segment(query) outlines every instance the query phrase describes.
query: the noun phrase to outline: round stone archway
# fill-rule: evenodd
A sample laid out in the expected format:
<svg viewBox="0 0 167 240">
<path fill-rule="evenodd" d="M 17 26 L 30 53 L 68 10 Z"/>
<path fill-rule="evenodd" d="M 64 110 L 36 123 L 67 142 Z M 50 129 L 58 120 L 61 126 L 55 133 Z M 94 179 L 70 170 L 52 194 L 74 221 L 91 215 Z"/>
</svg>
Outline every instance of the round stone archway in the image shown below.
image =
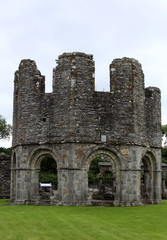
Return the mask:
<svg viewBox="0 0 167 240">
<path fill-rule="evenodd" d="M 152 204 L 156 198 L 156 184 L 157 176 L 155 175 L 159 174 L 159 171 L 157 171 L 156 163 L 156 159 L 153 153 L 148 151 L 147 151 L 142 158 L 141 167 L 141 198 L 143 203 L 146 204 Z"/>
<path fill-rule="evenodd" d="M 29 160 L 30 170 L 30 186 L 29 197 L 30 201 L 34 202 L 38 202 L 40 201 L 40 197 L 39 190 L 40 189 L 39 184 L 39 177 L 40 167 L 42 160 L 46 158 L 47 157 L 51 158 L 56 162 L 57 166 L 57 173 L 59 177 L 58 170 L 59 172 L 59 166 L 58 161 L 56 156 L 53 152 L 52 150 L 44 148 L 39 148 L 37 149 L 31 153 Z"/>
<path fill-rule="evenodd" d="M 99 157 L 103 159 L 103 157 L 106 161 L 111 163 L 112 167 L 112 172 L 113 172 L 115 176 L 115 180 L 116 188 L 114 202 L 121 202 L 120 201 L 120 190 L 121 174 L 121 170 L 120 172 L 121 167 L 121 163 L 119 158 L 116 152 L 115 151 L 111 151 L 107 149 L 97 149 L 89 154 L 88 156 L 85 160 L 83 164 L 84 167 L 86 171 L 87 175 L 86 174 L 87 179 L 87 183 L 86 181 L 87 187 L 87 197 L 88 195 L 88 173 L 90 165 L 93 159 Z M 112 204 L 115 205 L 114 203 Z"/>
</svg>

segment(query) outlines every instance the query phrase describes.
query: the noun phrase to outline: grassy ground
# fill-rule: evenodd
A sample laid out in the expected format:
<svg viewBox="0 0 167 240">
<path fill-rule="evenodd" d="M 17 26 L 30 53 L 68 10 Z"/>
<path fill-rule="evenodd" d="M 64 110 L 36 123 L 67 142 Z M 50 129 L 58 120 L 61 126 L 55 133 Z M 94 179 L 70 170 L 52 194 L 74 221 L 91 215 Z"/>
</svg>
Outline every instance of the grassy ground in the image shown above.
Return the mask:
<svg viewBox="0 0 167 240">
<path fill-rule="evenodd" d="M 167 201 L 163 201 L 163 204 L 159 205 L 153 205 L 141 207 L 123 207 L 119 208 L 113 207 L 109 208 L 101 207 L 65 207 L 43 206 L 42 207 L 36 206 L 0 206 L 0 239 L 5 240 L 62 240 L 138 240 L 167 240 Z M 7 204 L 5 200 L 0 200 L 1 205 Z"/>
</svg>

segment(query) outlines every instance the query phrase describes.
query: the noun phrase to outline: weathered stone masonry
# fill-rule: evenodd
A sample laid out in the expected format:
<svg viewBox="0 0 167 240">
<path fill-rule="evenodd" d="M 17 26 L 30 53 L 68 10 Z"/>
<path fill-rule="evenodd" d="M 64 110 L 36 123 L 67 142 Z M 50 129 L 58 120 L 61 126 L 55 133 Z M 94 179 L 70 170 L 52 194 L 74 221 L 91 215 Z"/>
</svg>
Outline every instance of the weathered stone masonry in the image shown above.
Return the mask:
<svg viewBox="0 0 167 240">
<path fill-rule="evenodd" d="M 10 183 L 11 167 L 11 156 L 8 155 L 4 153 L 1 153 L 0 156 L 0 199 L 5 198 L 9 198 L 10 196 Z"/>
<path fill-rule="evenodd" d="M 144 89 L 144 75 L 140 63 L 134 59 L 127 58 L 115 59 L 110 66 L 110 92 L 98 92 L 94 90 L 94 65 L 93 56 L 82 53 L 65 53 L 57 59 L 57 66 L 53 70 L 53 93 L 45 93 L 45 79 L 37 68 L 36 63 L 31 60 L 22 60 L 15 74 L 14 91 L 13 139 L 13 147 L 11 183 L 11 200 L 17 203 L 42 204 L 39 195 L 39 177 L 40 163 L 44 157 L 50 156 L 57 162 L 58 174 L 58 197 L 49 204 L 70 205 L 89 205 L 93 204 L 88 199 L 88 172 L 91 161 L 98 156 L 104 157 L 110 162 L 114 172 L 116 181 L 116 192 L 112 204 L 116 206 L 122 206 L 139 205 L 145 203 L 161 203 L 161 118 L 160 89 L 151 87 Z M 142 179 L 145 179 L 143 188 Z"/>
</svg>

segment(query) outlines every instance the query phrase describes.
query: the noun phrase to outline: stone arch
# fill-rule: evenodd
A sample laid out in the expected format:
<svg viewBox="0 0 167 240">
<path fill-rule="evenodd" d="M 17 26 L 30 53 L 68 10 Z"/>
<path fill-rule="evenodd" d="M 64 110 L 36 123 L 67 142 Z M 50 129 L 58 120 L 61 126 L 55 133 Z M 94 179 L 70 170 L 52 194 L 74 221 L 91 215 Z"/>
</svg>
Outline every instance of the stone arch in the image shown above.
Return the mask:
<svg viewBox="0 0 167 240">
<path fill-rule="evenodd" d="M 115 192 L 115 201 L 119 201 L 120 199 L 120 190 L 121 172 L 121 162 L 119 157 L 115 150 L 113 151 L 106 149 L 97 149 L 93 151 L 84 159 L 83 166 L 83 168 L 86 170 L 87 174 L 87 180 L 88 178 L 88 173 L 90 165 L 93 159 L 97 158 L 95 157 L 101 157 L 106 159 L 104 160 L 106 160 L 111 163 L 112 167 L 112 174 L 116 175 L 115 176 L 116 191 Z M 87 190 L 88 188 L 88 181 L 87 183 Z"/>
<path fill-rule="evenodd" d="M 141 196 L 143 203 L 150 204 L 148 203 L 153 203 L 153 202 L 155 195 L 155 179 L 156 163 L 156 159 L 154 155 L 151 151 L 146 151 L 143 155 L 142 159 L 141 160 Z"/>
<path fill-rule="evenodd" d="M 35 201 L 40 200 L 39 189 L 39 178 L 40 166 L 43 159 L 47 157 L 50 157 L 56 162 L 57 166 L 57 173 L 59 169 L 59 165 L 58 158 L 54 152 L 53 153 L 52 149 L 46 148 L 41 148 L 41 147 L 36 149 L 32 152 L 31 152 L 28 158 L 30 172 L 30 182 L 31 194 L 30 199 L 35 200 Z M 58 173 L 58 177 L 59 178 L 59 175 Z M 58 179 L 58 181 L 60 180 Z"/>
<path fill-rule="evenodd" d="M 150 162 L 150 166 L 153 171 L 157 170 L 156 169 L 156 158 L 154 154 L 154 153 L 149 150 L 147 150 L 143 152 L 141 162 L 143 158 L 148 158 L 148 159 Z"/>
<path fill-rule="evenodd" d="M 88 170 L 91 162 L 95 157 L 100 156 L 105 156 L 105 157 L 109 162 L 112 158 L 113 160 L 113 161 L 118 163 L 117 167 L 121 168 L 121 163 L 120 158 L 118 153 L 115 149 L 101 148 L 96 147 L 87 152 L 87 155 L 86 153 L 82 162 L 82 168 L 86 168 L 84 169 Z"/>
<path fill-rule="evenodd" d="M 54 153 L 52 149 L 48 148 L 41 148 L 41 147 L 36 149 L 32 152 L 31 152 L 28 158 L 29 168 L 32 169 L 40 169 L 40 164 L 43 158 L 49 156 L 53 158 L 56 161 L 58 170 L 59 168 L 59 163 L 57 155 Z"/>
</svg>

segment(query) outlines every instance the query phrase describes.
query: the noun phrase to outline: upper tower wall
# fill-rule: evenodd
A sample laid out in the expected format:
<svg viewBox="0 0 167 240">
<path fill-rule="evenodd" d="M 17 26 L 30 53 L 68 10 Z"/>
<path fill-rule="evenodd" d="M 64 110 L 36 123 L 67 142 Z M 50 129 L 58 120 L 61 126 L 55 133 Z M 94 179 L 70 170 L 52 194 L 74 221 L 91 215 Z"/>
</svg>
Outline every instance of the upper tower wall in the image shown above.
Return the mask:
<svg viewBox="0 0 167 240">
<path fill-rule="evenodd" d="M 65 53 L 58 58 L 56 67 L 53 71 L 53 93 L 45 93 L 45 78 L 41 74 L 33 60 L 22 60 L 15 74 L 14 107 L 13 124 L 13 146 L 19 144 L 31 144 L 75 142 L 104 143 L 109 144 L 113 143 L 118 144 L 130 144 L 147 145 L 149 141 L 150 146 L 155 146 L 161 142 L 161 131 L 160 127 L 161 123 L 160 114 L 160 90 L 144 89 L 144 75 L 140 64 L 137 60 L 129 58 L 115 59 L 110 66 L 110 92 L 100 92 L 94 91 L 94 65 L 93 56 L 82 53 Z"/>
<path fill-rule="evenodd" d="M 138 141 L 143 142 L 145 134 L 145 122 L 144 101 L 145 97 L 144 82 L 144 76 L 141 65 L 138 61 L 132 58 L 124 58 L 120 59 L 115 59 L 110 66 L 110 91 L 112 95 L 113 99 L 114 109 L 114 116 L 118 116 L 117 117 L 119 124 L 120 131 L 122 131 L 121 136 L 127 136 L 128 132 L 130 137 L 134 139 L 138 139 Z"/>
<path fill-rule="evenodd" d="M 35 61 L 28 59 L 20 61 L 19 69 L 15 72 L 14 87 L 14 103 L 13 126 L 13 145 L 20 142 L 24 142 L 28 139 L 32 138 L 32 133 L 35 129 L 35 134 L 38 134 L 39 128 L 37 125 L 39 123 L 42 100 L 45 90 L 45 77 L 41 75 L 40 71 L 37 68 Z"/>
<path fill-rule="evenodd" d="M 122 95 L 122 96 L 131 97 L 131 96 L 134 92 L 136 89 L 142 91 L 142 96 L 145 94 L 143 93 L 144 87 L 144 75 L 143 73 L 141 64 L 136 60 L 132 58 L 124 58 L 126 57 L 119 59 L 114 59 L 110 66 L 110 90 L 111 94 L 114 90 L 114 95 L 120 97 L 120 90 Z"/>
<path fill-rule="evenodd" d="M 162 141 L 161 136 L 162 138 L 161 131 L 161 94 L 159 89 L 154 87 L 149 87 L 145 89 L 145 106 L 146 120 L 147 138 L 149 145 L 156 147 L 161 147 L 161 143 Z"/>
<path fill-rule="evenodd" d="M 82 53 L 65 53 L 61 55 L 60 55 L 57 61 L 57 65 L 56 67 L 53 71 L 53 91 L 61 97 L 61 96 L 72 94 L 79 98 L 84 98 L 93 94 L 94 88 L 94 65 L 93 56 Z"/>
</svg>

